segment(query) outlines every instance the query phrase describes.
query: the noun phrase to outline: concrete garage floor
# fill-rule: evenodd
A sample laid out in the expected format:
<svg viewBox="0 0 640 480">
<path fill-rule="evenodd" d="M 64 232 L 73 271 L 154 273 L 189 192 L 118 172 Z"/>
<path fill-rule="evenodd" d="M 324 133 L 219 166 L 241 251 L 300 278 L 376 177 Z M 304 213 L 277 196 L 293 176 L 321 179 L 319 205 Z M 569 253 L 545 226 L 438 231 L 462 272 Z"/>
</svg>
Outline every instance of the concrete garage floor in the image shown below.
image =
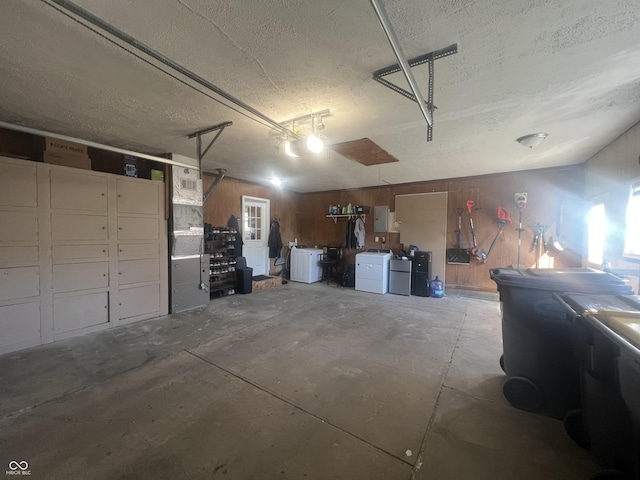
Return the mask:
<svg viewBox="0 0 640 480">
<path fill-rule="evenodd" d="M 322 284 L 305 285 L 291 282 L 276 289 L 215 300 L 205 309 L 144 322 L 0 357 L 0 462 L 28 461 L 32 478 L 55 479 L 182 479 L 474 479 L 511 480 L 542 479 L 585 480 L 598 467 L 569 439 L 559 421 L 513 409 L 502 397 L 500 311 L 496 295 L 448 291 L 444 299 L 369 294 Z"/>
</svg>

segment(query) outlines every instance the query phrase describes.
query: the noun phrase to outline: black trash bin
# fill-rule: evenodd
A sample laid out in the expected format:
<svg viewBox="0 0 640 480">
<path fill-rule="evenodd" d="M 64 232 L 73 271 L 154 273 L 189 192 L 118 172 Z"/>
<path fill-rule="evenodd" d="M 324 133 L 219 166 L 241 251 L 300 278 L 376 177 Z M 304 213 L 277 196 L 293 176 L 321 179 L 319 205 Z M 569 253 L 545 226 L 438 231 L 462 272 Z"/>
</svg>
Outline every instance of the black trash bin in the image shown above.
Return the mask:
<svg viewBox="0 0 640 480">
<path fill-rule="evenodd" d="M 576 268 L 560 269 L 523 269 L 497 268 L 490 271 L 491 278 L 498 286 L 502 310 L 503 355 L 500 362 L 507 376 L 503 386 L 503 392 L 507 400 L 515 407 L 562 420 L 567 413 L 580 407 L 579 367 L 571 348 L 571 323 L 567 321 L 566 311 L 557 299 L 552 297 L 555 292 L 562 293 L 573 292 L 593 294 L 630 295 L 634 292 L 623 280 L 611 274 L 591 269 Z"/>
<path fill-rule="evenodd" d="M 252 293 L 252 288 L 253 268 L 246 265 L 246 257 L 237 257 L 236 260 L 237 292 L 243 294 L 248 294 Z"/>
<path fill-rule="evenodd" d="M 595 459 L 606 471 L 610 478 L 640 478 L 638 443 L 640 411 L 640 350 L 616 333 L 614 329 L 624 330 L 628 319 L 637 324 L 639 330 L 634 334 L 640 342 L 640 296 L 617 296 L 564 294 L 558 296 L 574 325 L 572 340 L 573 350 L 580 365 L 582 409 L 571 412 L 565 419 L 566 432 L 579 443 L 589 446 Z M 623 385 L 628 394 L 623 396 Z M 581 436 L 580 427 L 587 435 Z M 634 336 L 632 328 L 630 336 Z"/>
</svg>

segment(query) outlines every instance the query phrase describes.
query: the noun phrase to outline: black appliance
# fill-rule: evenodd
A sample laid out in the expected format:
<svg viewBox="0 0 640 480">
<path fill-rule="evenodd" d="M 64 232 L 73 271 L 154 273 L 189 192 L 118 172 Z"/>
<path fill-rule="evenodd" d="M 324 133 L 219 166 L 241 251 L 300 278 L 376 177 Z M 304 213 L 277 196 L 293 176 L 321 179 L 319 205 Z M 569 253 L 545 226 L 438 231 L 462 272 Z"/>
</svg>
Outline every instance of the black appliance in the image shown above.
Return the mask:
<svg viewBox="0 0 640 480">
<path fill-rule="evenodd" d="M 432 252 L 428 251 L 416 251 L 412 259 L 411 280 L 411 295 L 417 296 L 428 297 L 429 295 L 429 285 L 431 280 L 432 270 Z"/>
</svg>

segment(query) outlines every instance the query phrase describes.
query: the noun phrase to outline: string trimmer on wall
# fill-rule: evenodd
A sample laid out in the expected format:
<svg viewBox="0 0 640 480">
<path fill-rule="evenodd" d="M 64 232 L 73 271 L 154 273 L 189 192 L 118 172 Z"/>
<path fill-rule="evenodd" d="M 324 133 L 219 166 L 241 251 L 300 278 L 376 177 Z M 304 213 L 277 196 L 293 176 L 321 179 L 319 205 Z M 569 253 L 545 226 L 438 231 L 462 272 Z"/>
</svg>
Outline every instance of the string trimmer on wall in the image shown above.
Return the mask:
<svg viewBox="0 0 640 480">
<path fill-rule="evenodd" d="M 502 206 L 498 206 L 496 213 L 496 221 L 499 227 L 499 231 L 494 238 L 486 255 L 485 262 L 491 253 L 499 237 L 504 235 L 503 234 L 505 226 L 512 223 L 510 212 L 506 208 Z"/>
<path fill-rule="evenodd" d="M 518 235 L 517 261 L 516 268 L 519 269 L 521 268 L 520 261 L 521 239 L 521 235 L 524 230 L 522 226 L 522 211 L 526 208 L 527 202 L 527 193 L 515 193 L 515 201 L 517 208 L 519 212 L 519 225 L 517 229 Z"/>
<path fill-rule="evenodd" d="M 471 250 L 471 255 L 477 258 L 482 261 L 486 261 L 487 254 L 483 249 L 478 248 L 477 243 L 472 215 L 472 210 L 474 206 L 474 200 L 467 200 L 466 204 L 469 217 L 469 220 L 472 237 L 473 247 Z"/>
</svg>

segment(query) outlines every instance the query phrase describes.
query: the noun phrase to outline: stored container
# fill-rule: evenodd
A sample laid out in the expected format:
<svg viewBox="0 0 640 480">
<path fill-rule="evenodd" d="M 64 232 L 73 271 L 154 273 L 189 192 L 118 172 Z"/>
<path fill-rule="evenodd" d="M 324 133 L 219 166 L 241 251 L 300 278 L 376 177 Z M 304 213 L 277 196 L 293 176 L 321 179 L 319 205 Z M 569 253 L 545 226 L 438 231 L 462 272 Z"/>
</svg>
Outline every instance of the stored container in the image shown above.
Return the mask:
<svg viewBox="0 0 640 480">
<path fill-rule="evenodd" d="M 508 378 L 503 385 L 503 392 L 508 401 L 515 407 L 560 419 L 568 412 L 580 407 L 579 365 L 571 349 L 572 323 L 567 321 L 565 308 L 553 297 L 554 292 L 563 293 L 573 292 L 593 294 L 630 295 L 634 292 L 623 280 L 611 274 L 591 269 L 576 268 L 564 269 L 515 269 L 498 268 L 490 270 L 490 277 L 497 283 L 502 309 L 503 355 L 500 362 Z"/>
</svg>

